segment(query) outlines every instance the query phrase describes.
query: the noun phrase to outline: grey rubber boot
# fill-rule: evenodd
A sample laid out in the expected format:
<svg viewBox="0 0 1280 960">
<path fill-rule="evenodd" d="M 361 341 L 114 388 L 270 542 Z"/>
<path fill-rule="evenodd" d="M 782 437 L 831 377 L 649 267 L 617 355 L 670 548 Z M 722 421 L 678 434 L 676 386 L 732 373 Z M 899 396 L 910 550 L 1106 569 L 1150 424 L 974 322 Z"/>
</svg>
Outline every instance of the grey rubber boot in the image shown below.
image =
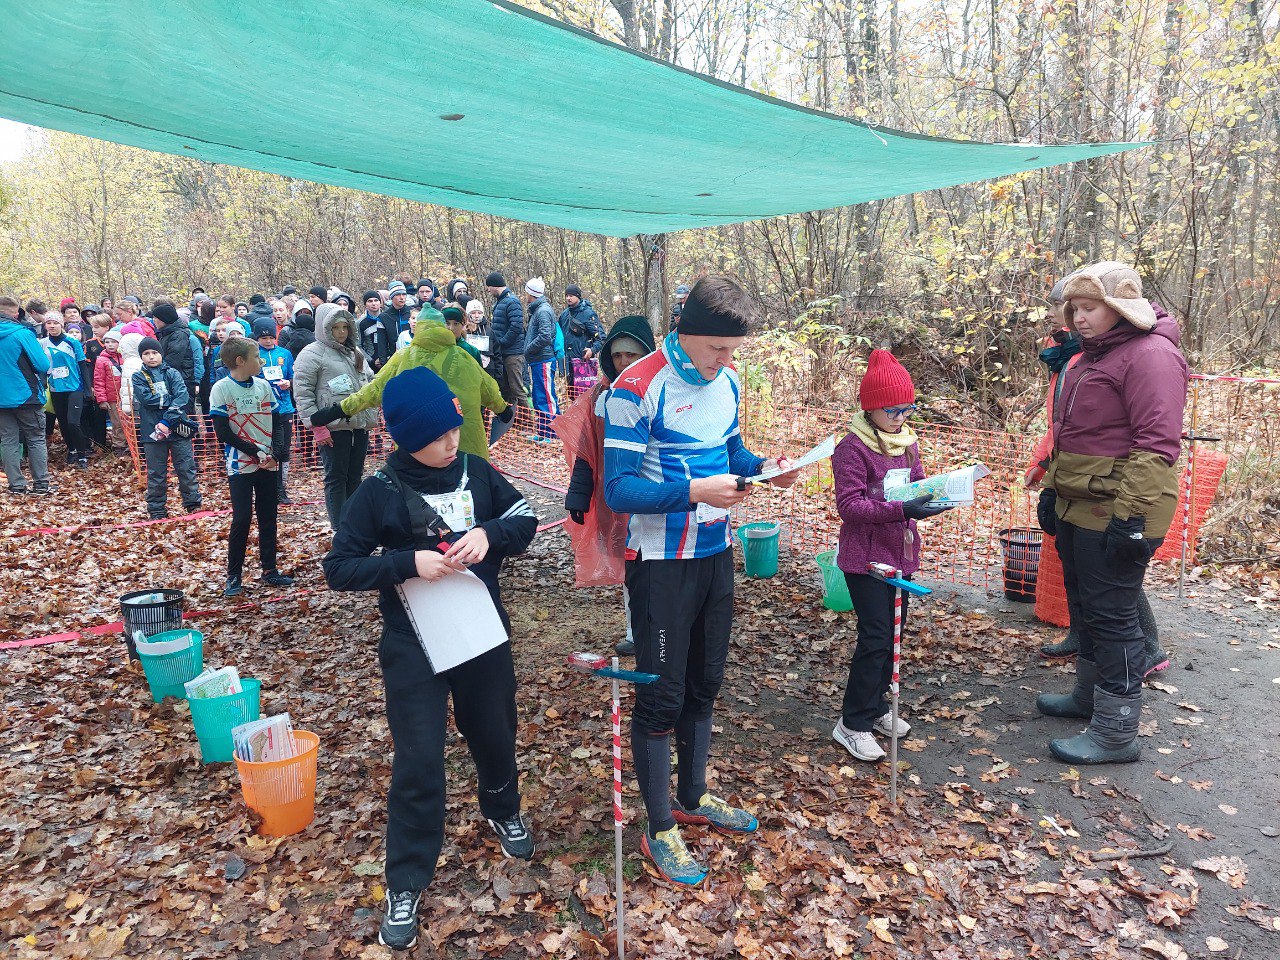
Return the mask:
<svg viewBox="0 0 1280 960">
<path fill-rule="evenodd" d="M 1142 702 L 1141 692 L 1127 697 L 1116 697 L 1097 687 L 1094 693 L 1094 711 L 1088 730 L 1074 737 L 1054 740 L 1049 743 L 1050 752 L 1059 760 L 1070 764 L 1085 765 L 1134 762 L 1139 759 L 1141 751 L 1137 738 Z"/>
<path fill-rule="evenodd" d="M 1067 657 L 1077 655 L 1081 646 L 1079 636 L 1074 626 L 1069 629 L 1067 636 L 1058 644 L 1045 645 L 1041 647 L 1041 654 L 1047 657 Z"/>
<path fill-rule="evenodd" d="M 1077 657 L 1075 685 L 1070 694 L 1041 694 L 1036 701 L 1037 710 L 1043 715 L 1053 717 L 1089 719 L 1094 713 L 1094 689 L 1099 677 L 1099 671 L 1095 662 Z"/>
<path fill-rule="evenodd" d="M 1144 671 L 1144 678 L 1167 668 L 1170 663 L 1170 658 L 1160 645 L 1158 625 L 1146 594 L 1142 591 L 1139 595 L 1137 607 L 1139 626 L 1144 635 L 1144 653 L 1146 660 Z"/>
</svg>

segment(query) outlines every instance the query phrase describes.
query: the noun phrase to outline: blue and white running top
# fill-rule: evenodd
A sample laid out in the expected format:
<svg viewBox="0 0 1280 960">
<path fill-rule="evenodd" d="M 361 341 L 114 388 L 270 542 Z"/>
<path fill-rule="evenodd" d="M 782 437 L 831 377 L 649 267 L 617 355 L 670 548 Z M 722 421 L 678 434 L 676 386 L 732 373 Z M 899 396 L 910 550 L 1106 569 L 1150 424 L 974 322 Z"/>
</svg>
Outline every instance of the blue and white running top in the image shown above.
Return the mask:
<svg viewBox="0 0 1280 960">
<path fill-rule="evenodd" d="M 691 559 L 715 555 L 732 546 L 728 512 L 704 507 L 699 512 L 689 500 L 690 480 L 732 473 L 744 476 L 757 475 L 764 460 L 744 448 L 738 422 L 739 380 L 732 368 L 725 368 L 708 384 L 692 384 L 674 369 L 666 344 L 625 369 L 613 383 L 605 405 L 605 501 L 612 511 L 630 514 L 627 550 L 629 559 Z"/>
</svg>

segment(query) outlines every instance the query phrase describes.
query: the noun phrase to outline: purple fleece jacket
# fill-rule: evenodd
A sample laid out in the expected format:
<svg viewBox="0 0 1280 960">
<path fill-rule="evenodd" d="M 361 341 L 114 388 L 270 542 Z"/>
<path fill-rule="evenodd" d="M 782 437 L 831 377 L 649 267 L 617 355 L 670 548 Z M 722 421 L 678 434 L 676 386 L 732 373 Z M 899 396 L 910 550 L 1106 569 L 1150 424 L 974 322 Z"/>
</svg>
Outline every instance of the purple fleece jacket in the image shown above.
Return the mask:
<svg viewBox="0 0 1280 960">
<path fill-rule="evenodd" d="M 832 460 L 837 508 L 842 520 L 836 566 L 848 573 L 866 575 L 868 562 L 888 563 L 910 576 L 919 569 L 920 546 L 915 522 L 905 519 L 901 503 L 884 501 L 884 477 L 890 469 L 910 467 L 911 481 L 923 479 L 925 475 L 916 445 L 898 457 L 889 457 L 869 447 L 856 434 L 850 433 L 838 444 Z M 912 533 L 912 546 L 908 553 L 904 540 L 908 528 Z"/>
</svg>

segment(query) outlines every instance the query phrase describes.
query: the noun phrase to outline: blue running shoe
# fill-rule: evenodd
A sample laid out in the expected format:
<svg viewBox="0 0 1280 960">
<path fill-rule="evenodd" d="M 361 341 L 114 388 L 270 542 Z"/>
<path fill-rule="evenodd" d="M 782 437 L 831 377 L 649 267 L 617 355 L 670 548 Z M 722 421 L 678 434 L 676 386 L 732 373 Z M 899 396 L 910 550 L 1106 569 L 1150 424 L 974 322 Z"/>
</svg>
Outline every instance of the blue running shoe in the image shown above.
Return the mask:
<svg viewBox="0 0 1280 960">
<path fill-rule="evenodd" d="M 646 828 L 641 844 L 641 850 L 652 862 L 660 874 L 669 881 L 683 886 L 696 887 L 707 877 L 708 871 L 695 860 L 686 847 L 677 827 L 673 827 L 665 831 L 661 831 L 651 839 Z"/>
<path fill-rule="evenodd" d="M 673 814 L 678 824 L 709 826 L 718 832 L 728 835 L 737 835 L 753 833 L 759 829 L 758 819 L 743 810 L 732 806 L 707 792 L 702 797 L 698 807 L 686 810 L 678 802 L 673 804 Z"/>
</svg>

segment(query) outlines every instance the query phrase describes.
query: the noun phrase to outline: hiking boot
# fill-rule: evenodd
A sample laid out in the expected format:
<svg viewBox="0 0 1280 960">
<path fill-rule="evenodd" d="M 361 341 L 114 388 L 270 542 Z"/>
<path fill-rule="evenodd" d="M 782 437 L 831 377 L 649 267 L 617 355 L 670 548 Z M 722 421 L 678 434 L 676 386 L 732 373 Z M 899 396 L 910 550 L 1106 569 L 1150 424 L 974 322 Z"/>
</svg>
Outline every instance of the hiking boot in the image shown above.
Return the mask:
<svg viewBox="0 0 1280 960">
<path fill-rule="evenodd" d="M 243 592 L 243 588 L 241 575 L 236 574 L 228 576 L 223 596 L 229 598 L 238 596 Z"/>
<path fill-rule="evenodd" d="M 295 583 L 294 578 L 282 574 L 277 570 L 273 569 L 265 572 L 262 576 L 262 582 L 269 586 L 278 587 L 292 587 Z"/>
<path fill-rule="evenodd" d="M 662 877 L 670 882 L 683 886 L 696 887 L 706 878 L 708 871 L 694 859 L 688 850 L 680 834 L 678 825 L 659 832 L 651 838 L 646 827 L 641 843 L 641 851 L 652 863 Z"/>
<path fill-rule="evenodd" d="M 47 481 L 35 481 L 31 488 L 31 494 L 39 496 L 46 496 L 50 494 L 50 483 Z"/>
<path fill-rule="evenodd" d="M 887 736 L 892 736 L 894 731 L 892 711 L 886 713 L 875 721 L 873 725 L 873 730 L 881 733 Z M 896 729 L 899 737 L 904 736 L 910 732 L 911 728 L 909 724 L 899 716 Z"/>
<path fill-rule="evenodd" d="M 488 822 L 497 836 L 505 857 L 526 860 L 532 860 L 534 852 L 534 841 L 521 816 L 518 813 L 512 817 L 500 820 L 489 819 Z"/>
<path fill-rule="evenodd" d="M 381 945 L 395 949 L 403 950 L 413 948 L 417 942 L 419 925 L 418 910 L 421 895 L 421 891 L 388 891 L 385 896 L 384 918 L 379 930 L 378 940 Z"/>
<path fill-rule="evenodd" d="M 615 652 L 620 656 L 635 656 L 635 643 L 631 640 L 624 640 L 615 645 Z"/>
<path fill-rule="evenodd" d="M 833 730 L 832 737 L 849 751 L 857 759 L 869 762 L 875 762 L 885 758 L 885 753 L 870 731 L 853 731 L 847 728 L 841 719 Z"/>
<path fill-rule="evenodd" d="M 1061 761 L 1075 765 L 1089 765 L 1133 762 L 1139 759 L 1141 750 L 1136 740 L 1141 709 L 1141 692 L 1133 696 L 1119 697 L 1107 693 L 1099 687 L 1094 691 L 1094 709 L 1090 724 L 1086 731 L 1074 737 L 1053 740 L 1048 745 L 1053 756 Z"/>
<path fill-rule="evenodd" d="M 1157 642 L 1153 645 L 1148 645 L 1145 651 L 1148 665 L 1144 672 L 1144 679 L 1150 678 L 1154 674 L 1167 669 L 1170 665 L 1170 657 Z"/>
<path fill-rule="evenodd" d="M 697 807 L 688 809 L 677 803 L 673 803 L 673 815 L 678 824 L 708 826 L 720 833 L 728 835 L 752 833 L 759 829 L 759 821 L 746 811 L 729 805 L 723 800 L 708 793 L 704 793 Z"/>
<path fill-rule="evenodd" d="M 1090 719 L 1094 711 L 1094 689 L 1099 677 L 1099 672 L 1096 662 L 1077 657 L 1075 684 L 1071 694 L 1041 694 L 1036 701 L 1037 710 L 1043 715 L 1052 717 Z"/>
<path fill-rule="evenodd" d="M 1080 645 L 1079 636 L 1075 629 L 1069 629 L 1068 633 L 1062 641 L 1056 644 L 1042 646 L 1040 651 L 1043 656 L 1050 657 L 1066 657 L 1076 655 L 1079 651 Z"/>
<path fill-rule="evenodd" d="M 1167 669 L 1171 660 L 1160 644 L 1158 624 L 1145 592 L 1139 594 L 1137 609 L 1139 627 L 1144 635 L 1144 653 L 1147 664 L 1144 671 L 1144 679 L 1155 673 Z"/>
<path fill-rule="evenodd" d="M 88 459 L 84 457 L 81 457 L 76 460 L 74 465 L 75 469 L 82 471 L 88 471 Z"/>
</svg>

